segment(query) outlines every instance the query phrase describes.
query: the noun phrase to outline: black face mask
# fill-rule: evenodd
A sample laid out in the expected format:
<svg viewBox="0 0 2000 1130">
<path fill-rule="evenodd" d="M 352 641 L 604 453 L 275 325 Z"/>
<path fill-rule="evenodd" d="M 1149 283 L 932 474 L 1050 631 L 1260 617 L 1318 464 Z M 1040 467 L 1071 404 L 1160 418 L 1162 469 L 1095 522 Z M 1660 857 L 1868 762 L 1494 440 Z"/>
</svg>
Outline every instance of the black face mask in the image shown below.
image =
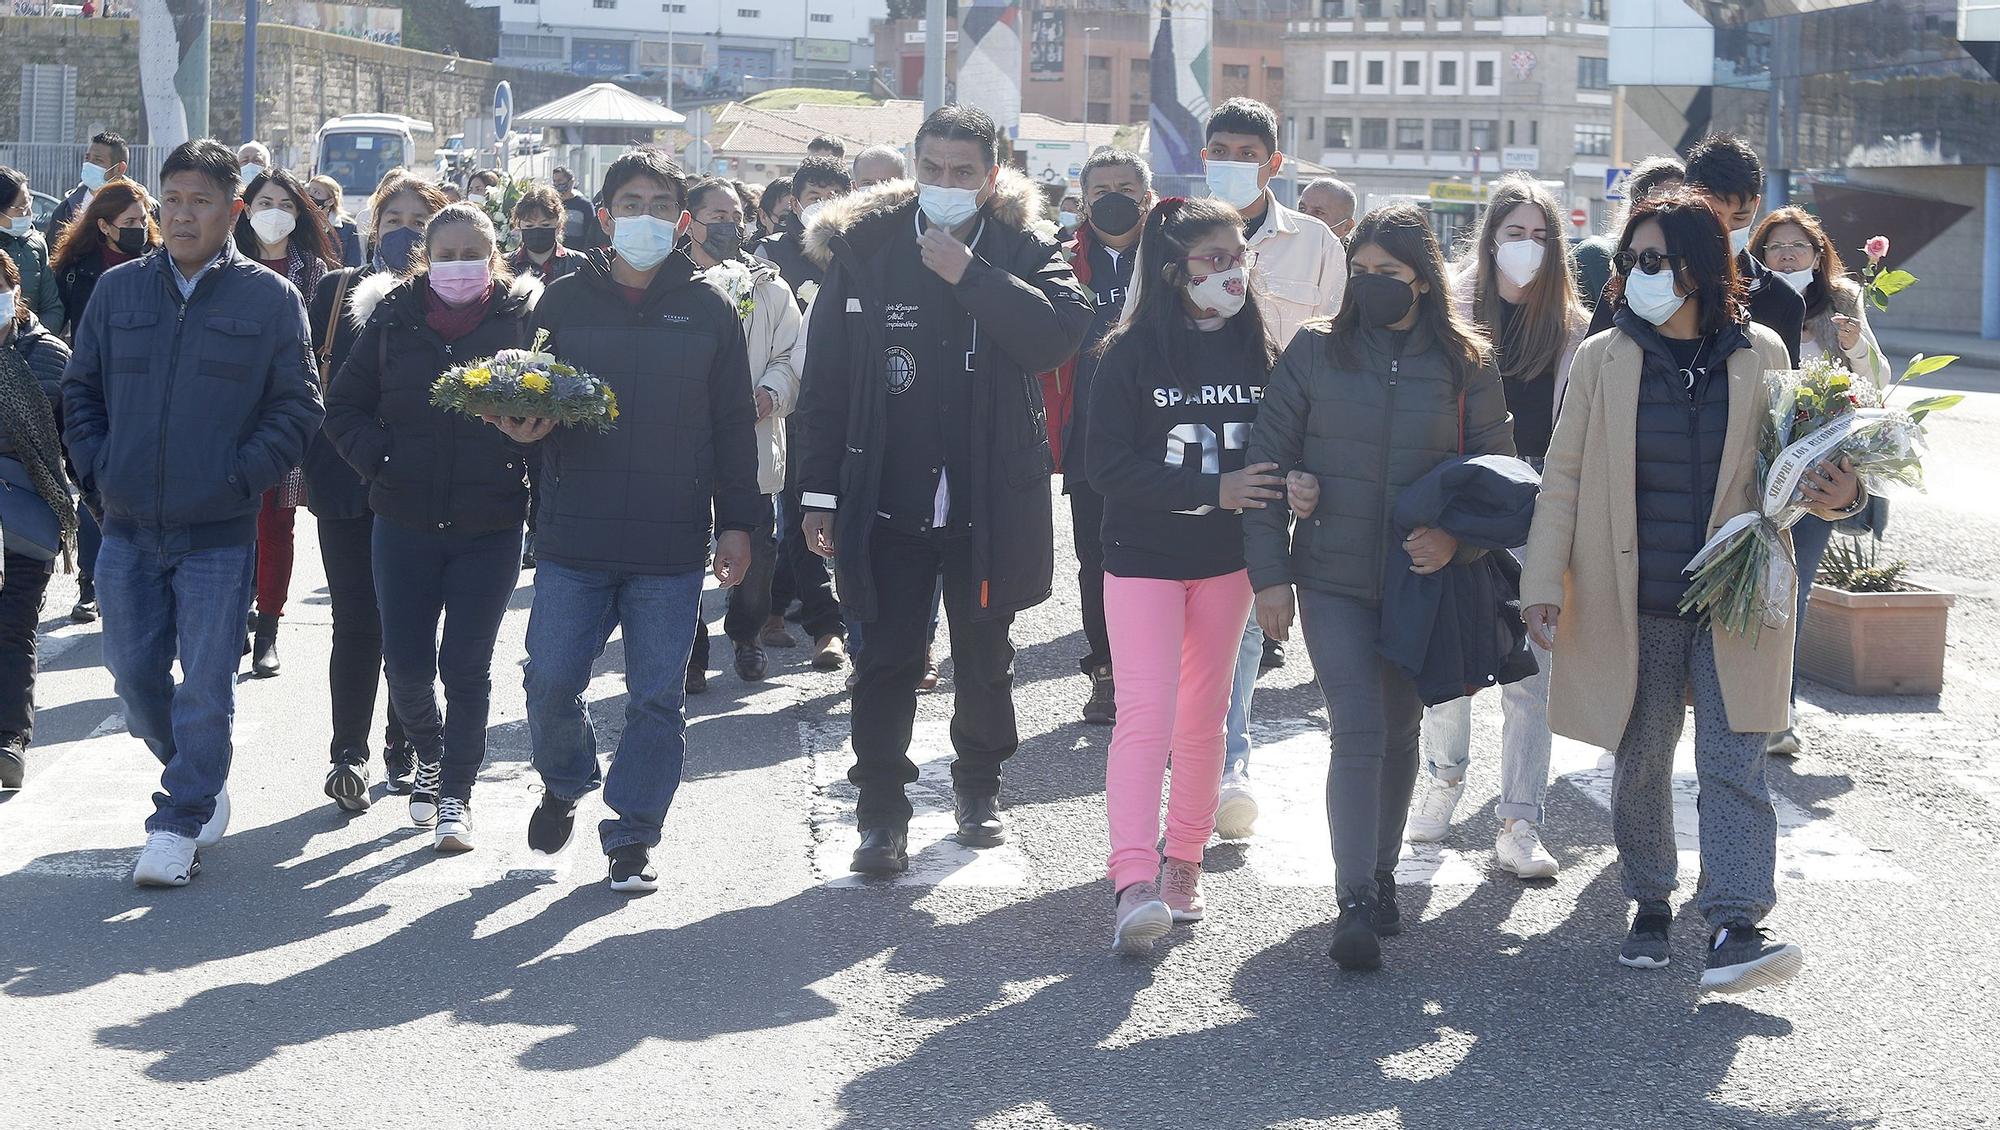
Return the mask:
<svg viewBox="0 0 2000 1130">
<path fill-rule="evenodd" d="M 556 247 L 557 229 L 544 227 L 522 228 L 520 234 L 523 247 L 534 254 L 548 254 Z"/>
<path fill-rule="evenodd" d="M 1371 328 L 1385 328 L 1401 320 L 1414 305 L 1416 296 L 1411 285 L 1393 277 L 1377 274 L 1362 274 L 1349 279 L 1346 301 L 1356 304 L 1360 326 Z"/>
<path fill-rule="evenodd" d="M 736 258 L 740 251 L 744 237 L 742 225 L 718 222 L 704 225 L 706 235 L 701 241 L 701 246 L 707 255 L 719 261 L 726 261 Z"/>
<path fill-rule="evenodd" d="M 558 183 L 553 186 L 555 191 L 560 195 L 566 197 L 571 193 L 574 187 L 573 183 Z"/>
<path fill-rule="evenodd" d="M 115 243 L 119 251 L 128 256 L 135 256 L 145 251 L 147 246 L 147 233 L 143 227 L 119 227 L 117 231 Z"/>
<path fill-rule="evenodd" d="M 1100 233 L 1114 238 L 1124 236 L 1139 222 L 1140 213 L 1137 201 L 1121 192 L 1111 192 L 1099 198 L 1090 205 L 1089 216 L 1090 222 Z"/>
<path fill-rule="evenodd" d="M 804 230 L 804 223 L 799 213 L 794 212 L 785 214 L 779 221 L 779 225 L 782 231 L 795 235 L 802 235 Z"/>
</svg>

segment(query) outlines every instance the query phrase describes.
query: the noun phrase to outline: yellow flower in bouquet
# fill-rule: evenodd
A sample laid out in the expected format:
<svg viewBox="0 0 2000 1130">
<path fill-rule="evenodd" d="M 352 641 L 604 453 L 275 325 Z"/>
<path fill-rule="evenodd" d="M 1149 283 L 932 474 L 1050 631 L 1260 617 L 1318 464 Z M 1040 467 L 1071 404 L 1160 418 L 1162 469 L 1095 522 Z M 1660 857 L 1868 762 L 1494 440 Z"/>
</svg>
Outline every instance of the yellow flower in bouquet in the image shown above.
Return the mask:
<svg viewBox="0 0 2000 1130">
<path fill-rule="evenodd" d="M 529 350 L 501 350 L 491 358 L 477 359 L 442 373 L 432 386 L 431 404 L 439 408 L 474 417 L 494 416 L 551 419 L 564 426 L 580 426 L 607 432 L 617 417 L 616 401 L 608 384 L 559 361 L 542 349 L 548 335 L 541 330 Z"/>
<path fill-rule="evenodd" d="M 468 387 L 476 388 L 485 386 L 490 383 L 492 375 L 490 369 L 483 367 L 476 367 L 467 370 L 463 375 L 462 382 Z"/>
<path fill-rule="evenodd" d="M 530 371 L 523 374 L 520 379 L 522 387 L 533 393 L 540 394 L 548 392 L 552 386 L 549 378 L 537 372 Z"/>
</svg>

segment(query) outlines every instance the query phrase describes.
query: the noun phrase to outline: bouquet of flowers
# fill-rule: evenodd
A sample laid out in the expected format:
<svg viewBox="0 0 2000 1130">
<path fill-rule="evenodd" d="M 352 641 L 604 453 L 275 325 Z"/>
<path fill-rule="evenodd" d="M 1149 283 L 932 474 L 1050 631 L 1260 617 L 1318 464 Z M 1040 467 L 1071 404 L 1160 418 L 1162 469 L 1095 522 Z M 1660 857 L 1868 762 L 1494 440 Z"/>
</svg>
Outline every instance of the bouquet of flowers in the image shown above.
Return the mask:
<svg viewBox="0 0 2000 1130">
<path fill-rule="evenodd" d="M 1809 513 L 1799 488 L 1806 471 L 1823 462 L 1846 459 L 1872 493 L 1891 483 L 1923 489 L 1921 462 L 1927 449 L 1923 417 L 1962 401 L 1958 395 L 1932 397 L 1902 409 L 1888 407 L 1887 400 L 1906 381 L 1943 369 L 1957 358 L 1918 356 L 1885 394 L 1828 358 L 1815 358 L 1799 370 L 1766 373 L 1771 408 L 1760 434 L 1759 468 L 1764 484 L 1758 509 L 1732 517 L 1691 561 L 1686 570 L 1694 576 L 1680 607 L 1740 635 L 1784 624 L 1796 604 L 1796 565 L 1779 534 Z"/>
<path fill-rule="evenodd" d="M 556 360 L 553 355 L 542 351 L 548 332 L 539 330 L 529 350 L 502 350 L 490 358 L 475 360 L 449 369 L 433 383 L 431 402 L 436 407 L 474 417 L 493 416 L 552 419 L 561 425 L 590 427 L 600 432 L 610 432 L 620 414 L 615 392 L 600 379 Z"/>
<path fill-rule="evenodd" d="M 707 280 L 733 302 L 740 320 L 748 320 L 755 307 L 756 280 L 748 265 L 740 260 L 722 260 L 705 272 Z"/>
</svg>

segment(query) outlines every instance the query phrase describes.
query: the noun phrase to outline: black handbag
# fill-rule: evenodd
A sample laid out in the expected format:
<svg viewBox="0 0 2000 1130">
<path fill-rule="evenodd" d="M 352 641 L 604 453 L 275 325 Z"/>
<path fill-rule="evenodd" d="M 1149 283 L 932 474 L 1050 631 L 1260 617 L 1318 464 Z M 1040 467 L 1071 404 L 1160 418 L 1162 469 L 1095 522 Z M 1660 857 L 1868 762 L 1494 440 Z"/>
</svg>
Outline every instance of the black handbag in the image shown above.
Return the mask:
<svg viewBox="0 0 2000 1130">
<path fill-rule="evenodd" d="M 36 489 L 31 472 L 17 457 L 0 455 L 0 541 L 6 551 L 39 561 L 53 561 L 62 551 L 61 523 L 57 515 Z"/>
</svg>

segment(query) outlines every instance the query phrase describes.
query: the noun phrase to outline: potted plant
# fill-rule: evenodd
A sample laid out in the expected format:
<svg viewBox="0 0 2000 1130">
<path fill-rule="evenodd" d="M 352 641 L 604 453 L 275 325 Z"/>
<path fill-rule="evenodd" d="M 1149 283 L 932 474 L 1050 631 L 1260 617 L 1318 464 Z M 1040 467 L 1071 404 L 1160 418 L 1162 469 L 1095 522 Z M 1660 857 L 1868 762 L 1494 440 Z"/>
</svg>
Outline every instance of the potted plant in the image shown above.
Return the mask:
<svg viewBox="0 0 2000 1130">
<path fill-rule="evenodd" d="M 1907 563 L 1900 560 L 1881 561 L 1879 537 L 1850 537 L 1837 535 L 1823 560 L 1813 588 L 1796 661 L 1802 675 L 1850 694 L 1934 695 L 1941 692 L 1948 616 L 1955 595 L 1921 588 L 1906 581 Z"/>
</svg>

